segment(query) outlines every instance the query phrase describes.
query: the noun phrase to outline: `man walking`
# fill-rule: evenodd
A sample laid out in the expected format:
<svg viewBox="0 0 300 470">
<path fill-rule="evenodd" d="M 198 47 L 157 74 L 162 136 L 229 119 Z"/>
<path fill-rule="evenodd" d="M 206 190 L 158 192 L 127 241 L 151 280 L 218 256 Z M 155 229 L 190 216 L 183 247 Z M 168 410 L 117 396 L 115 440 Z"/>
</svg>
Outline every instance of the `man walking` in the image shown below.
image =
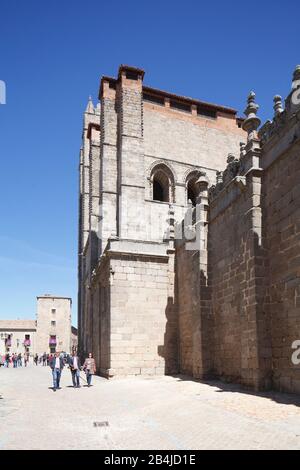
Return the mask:
<svg viewBox="0 0 300 470">
<path fill-rule="evenodd" d="M 22 356 L 20 352 L 18 355 L 18 366 L 21 367 L 22 367 Z"/>
<path fill-rule="evenodd" d="M 55 393 L 57 389 L 60 389 L 60 380 L 62 371 L 64 367 L 64 362 L 62 358 L 60 356 L 59 352 L 56 352 L 49 362 L 49 365 L 52 371 L 53 381 L 53 390 Z"/>
<path fill-rule="evenodd" d="M 12 360 L 14 369 L 15 368 L 17 368 L 17 357 L 16 353 L 13 353 Z"/>
<path fill-rule="evenodd" d="M 26 351 L 24 354 L 24 364 L 26 368 L 27 366 L 27 365 L 29 362 L 29 355 Z"/>
<path fill-rule="evenodd" d="M 43 366 L 46 366 L 47 364 L 47 357 L 46 352 L 44 352 L 43 357 Z"/>
<path fill-rule="evenodd" d="M 10 356 L 8 352 L 5 357 L 6 366 L 8 369 L 10 361 Z"/>
<path fill-rule="evenodd" d="M 69 367 L 71 371 L 73 386 L 75 388 L 80 388 L 80 370 L 81 366 L 79 357 L 77 356 L 75 352 L 71 354 L 73 355 L 68 357 L 68 361 Z"/>
</svg>

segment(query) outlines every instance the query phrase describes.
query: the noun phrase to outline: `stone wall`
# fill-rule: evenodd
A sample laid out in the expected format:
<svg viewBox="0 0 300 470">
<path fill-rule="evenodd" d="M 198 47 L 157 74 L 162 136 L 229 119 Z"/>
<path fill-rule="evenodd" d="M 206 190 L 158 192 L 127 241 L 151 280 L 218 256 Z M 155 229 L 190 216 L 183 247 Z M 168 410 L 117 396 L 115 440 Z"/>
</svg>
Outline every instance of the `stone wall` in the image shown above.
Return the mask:
<svg viewBox="0 0 300 470">
<path fill-rule="evenodd" d="M 300 125 L 294 117 L 286 126 L 285 132 L 280 140 L 277 135 L 264 145 L 264 159 L 266 167 L 264 173 L 264 231 L 269 255 L 268 286 L 265 308 L 269 313 L 271 320 L 273 385 L 277 390 L 300 393 L 300 369 L 298 365 L 292 363 L 292 355 L 294 351 L 292 347 L 293 342 L 300 339 L 300 198 L 300 142 L 295 136 L 299 135 Z M 289 136 L 288 140 L 282 137 Z"/>
<path fill-rule="evenodd" d="M 176 254 L 176 268 L 177 288 L 178 310 L 179 314 L 178 318 L 179 338 L 179 351 L 180 373 L 194 376 L 194 349 L 195 347 L 193 338 L 194 332 L 194 316 L 200 316 L 200 310 L 199 273 L 199 250 L 193 251 L 186 250 L 186 246 L 183 242 L 178 248 Z"/>
<path fill-rule="evenodd" d="M 138 254 L 133 251 L 137 242 L 130 242 L 115 240 L 111 240 L 109 245 L 94 276 L 92 284 L 93 312 L 93 324 L 90 330 L 93 332 L 93 350 L 100 374 L 109 377 L 131 375 L 161 375 L 165 373 L 174 373 L 178 371 L 177 354 L 177 317 L 174 305 L 174 252 L 167 253 L 168 244 L 149 244 L 140 242 Z"/>
<path fill-rule="evenodd" d="M 241 381 L 242 355 L 241 335 L 243 306 L 245 301 L 245 290 L 247 266 L 249 259 L 247 255 L 247 235 L 244 220 L 246 201 L 245 195 L 243 193 L 239 198 L 209 224 L 209 281 L 212 291 L 212 305 L 214 320 L 213 351 L 213 370 L 216 375 L 230 381 Z"/>
<path fill-rule="evenodd" d="M 206 301 L 207 321 L 203 321 L 203 304 L 201 296 L 201 286 L 205 280 L 201 275 L 201 247 L 199 242 L 199 253 L 188 251 L 186 241 L 177 244 L 178 305 L 179 324 L 180 370 L 195 376 L 195 351 L 199 351 L 200 376 L 205 377 L 205 371 L 210 375 L 231 382 L 238 382 L 255 389 L 273 389 L 300 393 L 300 366 L 292 361 L 292 355 L 298 344 L 293 346 L 293 342 L 300 339 L 299 307 L 300 303 L 300 223 L 300 192 L 299 188 L 300 166 L 299 160 L 300 140 L 299 110 L 294 111 L 288 96 L 285 111 L 275 96 L 275 113 L 274 120 L 265 124 L 257 137 L 255 130 L 260 121 L 255 115 L 258 107 L 254 101 L 255 95 L 250 93 L 246 113 L 250 116 L 243 125 L 248 133 L 248 143 L 241 147 L 240 159 L 229 156 L 227 168 L 217 179 L 217 185 L 210 189 L 208 209 L 207 253 L 208 257 Z M 202 347 L 203 337 L 210 335 L 210 346 Z M 208 353 L 208 361 L 203 360 L 204 352 Z M 195 333 L 198 329 L 199 339 L 195 341 Z"/>
<path fill-rule="evenodd" d="M 90 348 L 86 352 L 86 356 L 89 351 L 93 353 L 96 363 L 97 371 L 102 375 L 107 376 L 111 360 L 110 354 L 111 340 L 111 320 L 110 316 L 111 294 L 111 282 L 110 265 L 108 257 L 101 260 L 101 268 L 98 267 L 93 279 L 90 292 L 91 293 L 92 311 L 92 323 L 86 331 L 87 341 L 92 340 L 88 343 Z"/>
<path fill-rule="evenodd" d="M 245 138 L 243 130 L 238 128 L 235 116 L 228 115 L 224 116 L 219 116 L 215 119 L 205 118 L 176 110 L 156 105 L 150 105 L 144 102 L 144 143 L 145 155 L 147 156 L 174 161 L 181 165 L 185 164 L 199 166 L 216 171 L 224 169 L 226 162 L 226 156 L 228 152 L 237 152 L 239 148 L 239 142 Z"/>
</svg>

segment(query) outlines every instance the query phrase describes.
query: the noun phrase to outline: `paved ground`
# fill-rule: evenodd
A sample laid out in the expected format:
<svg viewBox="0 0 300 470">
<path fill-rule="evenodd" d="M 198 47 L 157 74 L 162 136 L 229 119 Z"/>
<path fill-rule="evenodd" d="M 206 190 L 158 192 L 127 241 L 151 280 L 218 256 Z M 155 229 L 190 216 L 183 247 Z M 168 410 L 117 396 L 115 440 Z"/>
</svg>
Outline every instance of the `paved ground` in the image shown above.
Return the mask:
<svg viewBox="0 0 300 470">
<path fill-rule="evenodd" d="M 171 449 L 175 450 L 214 449 L 300 449 L 300 399 L 294 396 L 279 394 L 269 394 L 262 396 L 245 393 L 237 387 L 225 385 L 218 382 L 207 384 L 180 377 L 175 377 L 124 379 L 108 381 L 99 377 L 94 377 L 94 387 L 88 388 L 74 389 L 70 387 L 70 371 L 65 369 L 62 378 L 62 389 L 54 393 L 51 389 L 51 374 L 49 368 L 30 366 L 29 368 L 9 369 L 0 368 L 0 392 L 3 396 L 0 400 L 0 450 L 7 449 Z M 93 425 L 108 421 L 108 426 Z"/>
</svg>

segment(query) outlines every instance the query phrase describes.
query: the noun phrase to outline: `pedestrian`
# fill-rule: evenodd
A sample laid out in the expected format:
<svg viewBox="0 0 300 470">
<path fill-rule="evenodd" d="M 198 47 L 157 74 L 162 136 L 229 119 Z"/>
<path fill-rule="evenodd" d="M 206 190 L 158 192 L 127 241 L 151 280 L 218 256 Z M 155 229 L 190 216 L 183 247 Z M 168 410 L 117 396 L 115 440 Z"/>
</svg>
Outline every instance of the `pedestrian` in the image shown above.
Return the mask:
<svg viewBox="0 0 300 470">
<path fill-rule="evenodd" d="M 93 376 L 96 372 L 96 365 L 95 360 L 93 357 L 92 353 L 89 353 L 88 358 L 86 358 L 83 367 L 84 372 L 85 370 L 87 382 L 89 388 L 91 386 L 92 374 Z"/>
<path fill-rule="evenodd" d="M 68 363 L 71 373 L 73 385 L 74 388 L 80 388 L 80 372 L 81 366 L 79 357 L 74 353 L 71 354 L 73 355 L 68 357 Z"/>
<path fill-rule="evenodd" d="M 21 367 L 22 367 L 22 356 L 20 352 L 18 355 L 18 366 Z"/>
<path fill-rule="evenodd" d="M 13 367 L 16 368 L 17 366 L 17 357 L 16 353 L 13 353 L 12 357 Z"/>
<path fill-rule="evenodd" d="M 54 393 L 57 389 L 60 389 L 60 384 L 61 374 L 64 367 L 64 363 L 61 357 L 60 356 L 59 352 L 56 352 L 54 358 L 53 356 L 49 362 L 49 365 L 52 371 L 53 381 L 53 389 Z"/>
<path fill-rule="evenodd" d="M 38 364 L 38 354 L 35 354 L 34 359 L 34 361 L 37 367 Z"/>
<path fill-rule="evenodd" d="M 44 352 L 43 357 L 43 366 L 46 366 L 47 364 L 47 357 L 46 352 Z"/>
<path fill-rule="evenodd" d="M 24 354 L 24 364 L 26 368 L 29 360 L 29 356 L 27 352 L 25 353 Z"/>
<path fill-rule="evenodd" d="M 5 357 L 6 366 L 8 369 L 10 361 L 10 356 L 8 352 Z"/>
</svg>

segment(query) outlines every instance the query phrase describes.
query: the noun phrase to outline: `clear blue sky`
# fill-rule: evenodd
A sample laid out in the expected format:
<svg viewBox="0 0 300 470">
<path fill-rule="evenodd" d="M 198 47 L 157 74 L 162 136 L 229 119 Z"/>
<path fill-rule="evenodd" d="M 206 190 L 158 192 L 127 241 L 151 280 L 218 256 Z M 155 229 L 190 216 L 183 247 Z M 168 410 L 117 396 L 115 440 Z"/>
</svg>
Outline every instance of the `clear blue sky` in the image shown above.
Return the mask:
<svg viewBox="0 0 300 470">
<path fill-rule="evenodd" d="M 81 135 L 82 115 L 89 94 L 97 98 L 100 75 L 116 75 L 119 63 L 124 63 L 142 67 L 146 70 L 145 83 L 150 86 L 237 108 L 242 114 L 247 94 L 252 88 L 256 91 L 261 117 L 265 119 L 272 116 L 272 98 L 277 93 L 286 96 L 290 89 L 292 71 L 300 61 L 299 20 L 300 8 L 298 0 L 241 2 L 241 1 L 214 2 L 165 0 L 140 1 L 60 0 L 43 1 L 33 0 L 0 0 L 0 79 L 7 83 L 7 104 L 0 107 L 0 152 L 1 158 L 0 213 L 1 217 L 0 246 L 0 318 L 19 318 L 34 317 L 36 309 L 36 296 L 47 292 L 73 297 L 73 318 L 76 325 L 77 291 L 77 223 L 78 157 Z"/>
</svg>

